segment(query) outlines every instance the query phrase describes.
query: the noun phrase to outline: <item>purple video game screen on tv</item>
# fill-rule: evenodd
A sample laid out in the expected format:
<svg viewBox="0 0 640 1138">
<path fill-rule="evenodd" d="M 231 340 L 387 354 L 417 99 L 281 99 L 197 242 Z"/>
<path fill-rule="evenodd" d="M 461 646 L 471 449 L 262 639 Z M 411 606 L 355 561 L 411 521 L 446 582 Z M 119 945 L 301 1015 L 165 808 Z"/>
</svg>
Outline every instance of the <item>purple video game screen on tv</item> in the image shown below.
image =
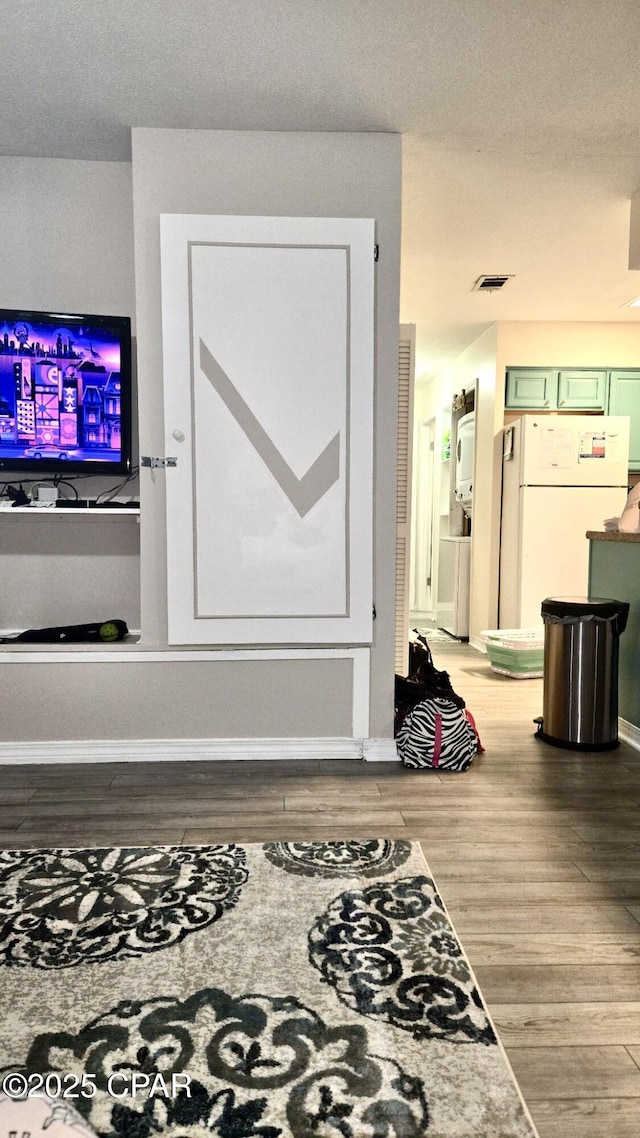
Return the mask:
<svg viewBox="0 0 640 1138">
<path fill-rule="evenodd" d="M 130 379 L 130 321 L 126 318 L 0 311 L 0 469 L 33 470 L 86 470 L 102 473 L 127 470 L 130 458 L 129 419 Z"/>
</svg>

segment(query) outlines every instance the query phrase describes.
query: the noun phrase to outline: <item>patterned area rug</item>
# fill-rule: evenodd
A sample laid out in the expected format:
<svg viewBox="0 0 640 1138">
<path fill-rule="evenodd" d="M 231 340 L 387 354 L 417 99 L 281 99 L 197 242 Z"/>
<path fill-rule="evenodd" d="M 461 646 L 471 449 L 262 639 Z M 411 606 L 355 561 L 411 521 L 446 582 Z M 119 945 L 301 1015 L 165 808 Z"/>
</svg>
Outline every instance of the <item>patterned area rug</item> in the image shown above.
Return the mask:
<svg viewBox="0 0 640 1138">
<path fill-rule="evenodd" d="M 109 1138 L 205 1138 L 532 1138 L 536 1134 L 417 842 L 373 840 L 364 842 L 312 842 L 116 849 L 11 851 L 0 854 L 0 1076 L 0 1138 L 4 1138 L 2 1107 L 18 1110 L 26 1091 L 50 1096 L 39 1100 L 40 1123 L 50 1137 L 92 1131 Z"/>
</svg>

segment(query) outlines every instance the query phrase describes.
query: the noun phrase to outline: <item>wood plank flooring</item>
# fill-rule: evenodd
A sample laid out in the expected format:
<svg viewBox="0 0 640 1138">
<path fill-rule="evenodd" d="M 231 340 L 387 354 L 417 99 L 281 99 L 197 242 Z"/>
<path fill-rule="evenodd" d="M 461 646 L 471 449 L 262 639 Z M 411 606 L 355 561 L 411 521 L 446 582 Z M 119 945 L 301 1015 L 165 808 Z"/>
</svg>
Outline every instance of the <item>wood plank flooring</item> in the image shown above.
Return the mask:
<svg viewBox="0 0 640 1138">
<path fill-rule="evenodd" d="M 542 680 L 511 680 L 492 673 L 484 657 L 466 645 L 433 644 L 437 665 L 447 668 L 474 715 L 487 751 L 461 776 L 411 772 L 395 764 L 341 761 L 218 762 L 27 766 L 0 767 L 0 842 L 6 849 L 40 846 L 359 838 L 388 836 L 419 839 L 478 980 L 542 1138 L 640 1138 L 640 754 L 625 744 L 612 752 L 582 754 L 550 747 L 534 739 L 533 717 L 542 711 Z"/>
</svg>

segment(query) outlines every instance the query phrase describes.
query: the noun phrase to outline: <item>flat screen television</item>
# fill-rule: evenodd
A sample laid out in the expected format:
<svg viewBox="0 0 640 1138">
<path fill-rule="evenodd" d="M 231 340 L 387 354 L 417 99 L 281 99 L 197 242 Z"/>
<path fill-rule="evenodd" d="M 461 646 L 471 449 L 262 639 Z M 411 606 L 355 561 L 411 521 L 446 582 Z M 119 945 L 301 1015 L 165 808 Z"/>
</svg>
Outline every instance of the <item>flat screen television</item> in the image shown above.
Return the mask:
<svg viewBox="0 0 640 1138">
<path fill-rule="evenodd" d="M 65 474 L 126 475 L 131 471 L 131 325 L 128 317 L 0 309 L 0 472 L 20 472 L 27 478 Z"/>
</svg>

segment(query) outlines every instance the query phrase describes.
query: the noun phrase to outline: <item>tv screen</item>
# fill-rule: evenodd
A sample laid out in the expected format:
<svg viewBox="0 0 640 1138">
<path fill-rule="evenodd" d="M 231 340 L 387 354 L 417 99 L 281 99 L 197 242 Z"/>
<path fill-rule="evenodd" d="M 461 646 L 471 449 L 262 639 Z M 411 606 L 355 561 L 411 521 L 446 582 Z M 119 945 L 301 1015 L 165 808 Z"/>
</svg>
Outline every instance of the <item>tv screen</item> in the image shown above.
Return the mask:
<svg viewBox="0 0 640 1138">
<path fill-rule="evenodd" d="M 0 473 L 14 471 L 37 478 L 43 473 L 128 474 L 131 467 L 131 330 L 129 317 L 89 315 L 0 309 Z"/>
</svg>

